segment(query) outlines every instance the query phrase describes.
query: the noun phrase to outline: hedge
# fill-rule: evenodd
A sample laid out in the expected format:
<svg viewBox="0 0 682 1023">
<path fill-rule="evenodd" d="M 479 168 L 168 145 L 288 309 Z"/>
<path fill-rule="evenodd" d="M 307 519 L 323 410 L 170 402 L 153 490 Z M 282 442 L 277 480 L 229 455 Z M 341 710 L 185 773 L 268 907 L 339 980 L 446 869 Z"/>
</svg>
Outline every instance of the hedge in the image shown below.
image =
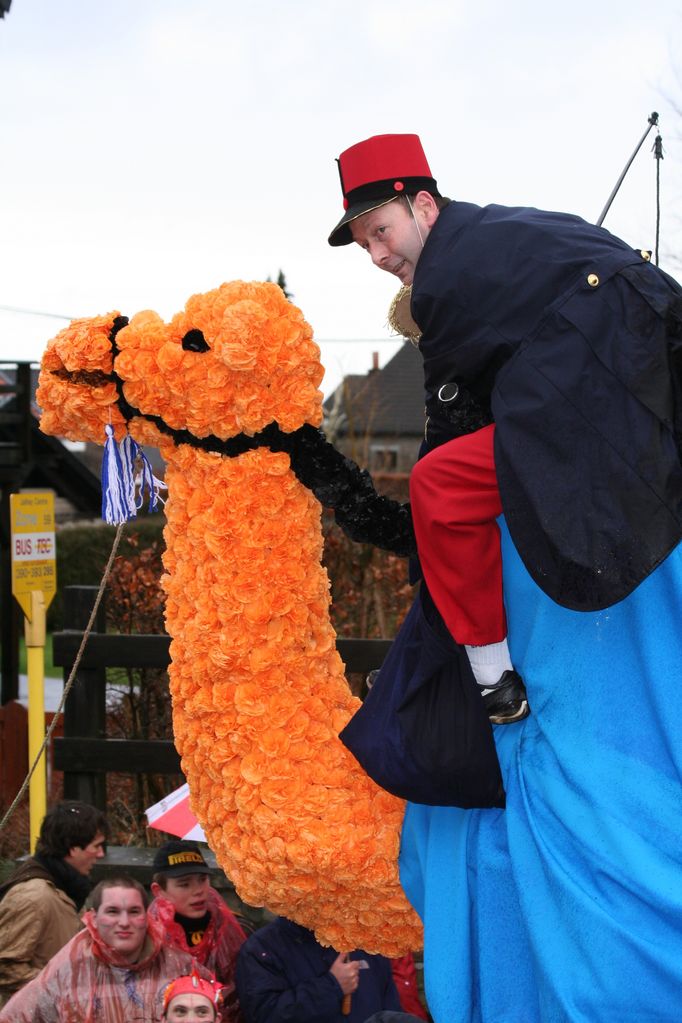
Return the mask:
<svg viewBox="0 0 682 1023">
<path fill-rule="evenodd" d="M 50 632 L 63 628 L 63 607 L 62 594 L 64 587 L 71 585 L 99 585 L 111 551 L 116 532 L 116 526 L 98 525 L 79 525 L 60 529 L 57 534 L 57 592 L 48 610 L 47 623 Z M 138 550 L 156 543 L 163 544 L 162 532 L 165 521 L 164 515 L 153 515 L 139 518 L 125 525 L 118 551 L 118 557 L 129 557 Z"/>
</svg>

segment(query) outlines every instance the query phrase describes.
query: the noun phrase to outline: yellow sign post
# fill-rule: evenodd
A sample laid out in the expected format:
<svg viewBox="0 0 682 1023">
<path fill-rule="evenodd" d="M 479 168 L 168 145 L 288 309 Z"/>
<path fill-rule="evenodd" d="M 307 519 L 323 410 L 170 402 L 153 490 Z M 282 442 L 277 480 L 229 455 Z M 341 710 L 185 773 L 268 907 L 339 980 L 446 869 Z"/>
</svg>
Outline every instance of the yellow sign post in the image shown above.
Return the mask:
<svg viewBox="0 0 682 1023">
<path fill-rule="evenodd" d="M 46 639 L 46 611 L 56 591 L 56 553 L 54 511 L 54 494 L 50 492 L 26 491 L 10 495 L 12 574 L 12 592 L 24 611 L 28 683 L 28 732 L 29 766 L 33 764 L 41 748 L 45 734 L 44 691 L 44 651 Z M 29 784 L 31 850 L 35 849 L 41 823 L 47 809 L 46 786 L 46 758 L 44 750 Z"/>
</svg>

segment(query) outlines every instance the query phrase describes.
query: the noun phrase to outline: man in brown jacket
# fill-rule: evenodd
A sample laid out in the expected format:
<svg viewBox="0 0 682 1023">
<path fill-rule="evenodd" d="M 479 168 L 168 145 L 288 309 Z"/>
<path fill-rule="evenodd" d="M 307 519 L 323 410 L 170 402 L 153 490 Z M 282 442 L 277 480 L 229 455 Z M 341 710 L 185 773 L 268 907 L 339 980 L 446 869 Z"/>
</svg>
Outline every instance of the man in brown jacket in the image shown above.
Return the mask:
<svg viewBox="0 0 682 1023">
<path fill-rule="evenodd" d="M 78 912 L 90 890 L 88 876 L 98 858 L 104 857 L 104 845 L 107 833 L 107 822 L 102 812 L 87 804 L 75 801 L 62 801 L 48 811 L 42 823 L 35 855 L 27 859 L 0 887 L 0 1008 L 18 990 L 40 972 L 45 965 L 82 927 Z"/>
</svg>

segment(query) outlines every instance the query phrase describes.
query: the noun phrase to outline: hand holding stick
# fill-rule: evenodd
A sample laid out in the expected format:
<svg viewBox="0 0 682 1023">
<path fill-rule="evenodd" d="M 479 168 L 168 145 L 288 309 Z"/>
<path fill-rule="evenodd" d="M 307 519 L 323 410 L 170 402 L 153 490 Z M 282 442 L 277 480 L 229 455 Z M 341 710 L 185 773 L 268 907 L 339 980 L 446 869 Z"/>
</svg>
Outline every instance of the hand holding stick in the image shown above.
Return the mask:
<svg viewBox="0 0 682 1023">
<path fill-rule="evenodd" d="M 341 987 L 343 994 L 341 1009 L 342 1014 L 346 1016 L 350 1014 L 351 1008 L 351 994 L 357 989 L 359 981 L 358 975 L 361 967 L 361 961 L 353 961 L 349 959 L 348 953 L 340 953 L 332 965 L 330 971 Z"/>
</svg>

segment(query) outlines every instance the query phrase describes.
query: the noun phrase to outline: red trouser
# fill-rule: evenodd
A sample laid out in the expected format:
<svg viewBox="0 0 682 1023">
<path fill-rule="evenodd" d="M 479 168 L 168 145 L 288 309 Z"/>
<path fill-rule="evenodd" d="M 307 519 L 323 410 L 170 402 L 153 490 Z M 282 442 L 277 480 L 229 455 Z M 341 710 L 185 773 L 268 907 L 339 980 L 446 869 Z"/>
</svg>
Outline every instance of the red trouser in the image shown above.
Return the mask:
<svg viewBox="0 0 682 1023">
<path fill-rule="evenodd" d="M 420 562 L 429 591 L 453 638 L 460 644 L 479 645 L 500 642 L 507 634 L 503 599 L 500 537 L 496 519 L 502 511 L 496 476 L 493 451 L 494 424 L 454 440 L 433 449 L 413 467 L 410 480 L 410 499 Z"/>
</svg>

